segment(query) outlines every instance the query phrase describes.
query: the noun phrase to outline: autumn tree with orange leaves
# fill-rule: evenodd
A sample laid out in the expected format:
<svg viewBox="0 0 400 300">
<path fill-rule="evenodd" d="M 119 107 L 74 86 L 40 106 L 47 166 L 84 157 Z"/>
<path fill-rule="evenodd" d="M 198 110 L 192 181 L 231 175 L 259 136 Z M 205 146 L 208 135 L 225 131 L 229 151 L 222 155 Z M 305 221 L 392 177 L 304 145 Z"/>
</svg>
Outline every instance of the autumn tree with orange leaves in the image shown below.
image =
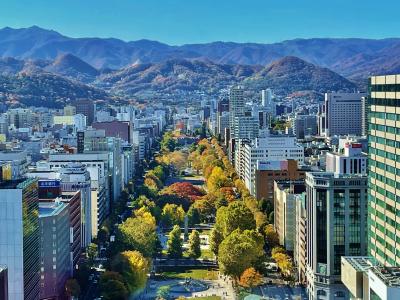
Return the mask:
<svg viewBox="0 0 400 300">
<path fill-rule="evenodd" d="M 251 288 L 252 288 L 261 284 L 262 282 L 262 277 L 260 273 L 256 271 L 253 267 L 246 269 L 242 274 L 239 281 L 239 284 L 244 287 Z"/>
</svg>

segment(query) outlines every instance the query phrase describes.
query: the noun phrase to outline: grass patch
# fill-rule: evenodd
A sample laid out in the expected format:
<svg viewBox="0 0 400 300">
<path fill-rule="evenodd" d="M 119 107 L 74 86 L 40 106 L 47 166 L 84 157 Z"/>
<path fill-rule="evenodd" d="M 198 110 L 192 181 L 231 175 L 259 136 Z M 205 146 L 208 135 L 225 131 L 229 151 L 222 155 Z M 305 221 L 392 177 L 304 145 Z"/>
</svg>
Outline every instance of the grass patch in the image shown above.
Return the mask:
<svg viewBox="0 0 400 300">
<path fill-rule="evenodd" d="M 214 259 L 214 254 L 211 250 L 207 249 L 201 249 L 201 257 L 202 259 L 206 259 L 210 260 Z"/>
<path fill-rule="evenodd" d="M 191 278 L 201 280 L 215 280 L 218 278 L 217 271 L 213 270 L 201 269 L 188 269 L 188 270 L 180 272 L 170 271 L 161 273 L 163 275 L 170 278 L 180 278 L 182 279 L 190 277 Z"/>
</svg>

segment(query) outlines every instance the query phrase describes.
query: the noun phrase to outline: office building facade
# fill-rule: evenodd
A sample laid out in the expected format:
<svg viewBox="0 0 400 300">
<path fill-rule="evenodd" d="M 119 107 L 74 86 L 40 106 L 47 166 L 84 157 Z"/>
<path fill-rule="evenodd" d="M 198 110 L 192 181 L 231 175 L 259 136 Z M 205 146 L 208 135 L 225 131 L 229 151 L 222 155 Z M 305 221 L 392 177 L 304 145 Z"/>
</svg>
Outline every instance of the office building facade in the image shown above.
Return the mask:
<svg viewBox="0 0 400 300">
<path fill-rule="evenodd" d="M 17 180 L 0 182 L 0 264 L 7 266 L 8 272 L 8 290 L 9 298 L 14 300 L 35 300 L 39 299 L 40 243 L 39 218 L 39 205 L 36 179 L 21 179 Z"/>
<path fill-rule="evenodd" d="M 378 76 L 370 78 L 370 95 L 368 100 L 369 112 L 369 185 L 368 189 L 369 199 L 369 254 L 374 257 L 382 264 L 388 266 L 400 266 L 400 222 L 399 218 L 400 212 L 400 207 L 399 203 L 400 199 L 400 157 L 399 153 L 400 145 L 400 75 L 393 75 L 389 76 Z"/>
<path fill-rule="evenodd" d="M 349 299 L 348 291 L 341 281 L 341 256 L 350 256 L 365 255 L 367 248 L 367 177 L 363 175 L 338 174 L 326 172 L 308 172 L 306 176 L 307 220 L 307 250 L 307 263 L 306 268 L 307 288 L 310 299 L 317 299 L 322 296 L 326 299 Z"/>
<path fill-rule="evenodd" d="M 60 201 L 53 202 L 39 202 L 39 225 L 41 237 L 40 248 L 41 257 L 40 258 L 41 266 L 40 277 L 40 299 L 60 299 L 64 298 L 65 284 L 71 274 L 70 253 L 70 229 L 68 205 Z"/>
<path fill-rule="evenodd" d="M 325 116 L 325 136 L 346 135 L 352 134 L 353 135 L 362 135 L 362 125 L 364 116 L 362 106 L 362 98 L 366 96 L 364 93 L 326 93 L 324 106 Z"/>
</svg>

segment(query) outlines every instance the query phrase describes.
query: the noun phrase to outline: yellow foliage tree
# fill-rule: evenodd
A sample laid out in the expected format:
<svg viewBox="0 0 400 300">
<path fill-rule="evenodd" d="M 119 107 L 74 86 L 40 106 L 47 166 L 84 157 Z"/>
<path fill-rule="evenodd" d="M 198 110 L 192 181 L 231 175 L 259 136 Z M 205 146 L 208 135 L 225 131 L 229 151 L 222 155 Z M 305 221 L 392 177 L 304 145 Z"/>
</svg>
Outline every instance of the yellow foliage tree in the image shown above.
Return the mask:
<svg viewBox="0 0 400 300">
<path fill-rule="evenodd" d="M 229 181 L 223 170 L 220 167 L 216 166 L 218 167 L 214 167 L 207 181 L 207 187 L 209 191 L 213 192 L 218 190 L 222 187 L 227 186 L 229 186 Z"/>
<path fill-rule="evenodd" d="M 139 251 L 124 251 L 119 254 L 115 257 L 111 263 L 112 270 L 117 272 L 121 274 L 130 292 L 134 292 L 145 287 L 147 280 L 147 275 L 150 270 L 150 264 L 149 260 L 144 257 Z"/>
<path fill-rule="evenodd" d="M 246 269 L 242 274 L 239 281 L 239 284 L 244 287 L 251 288 L 257 286 L 262 283 L 262 277 L 260 273 L 256 271 L 253 267 Z"/>
<path fill-rule="evenodd" d="M 182 223 L 184 219 L 185 213 L 182 207 L 175 204 L 171 204 L 167 203 L 163 208 L 162 213 L 162 219 L 165 225 L 169 226 L 177 224 L 177 225 L 182 224 Z"/>
<path fill-rule="evenodd" d="M 275 253 L 272 257 L 276 262 L 278 266 L 282 273 L 282 274 L 289 275 L 292 273 L 293 269 L 293 264 L 290 257 L 287 254 L 279 252 L 277 253 Z"/>
<path fill-rule="evenodd" d="M 265 235 L 267 243 L 271 249 L 279 245 L 279 239 L 278 235 L 275 230 L 272 224 L 270 224 L 265 227 Z"/>
<path fill-rule="evenodd" d="M 155 230 L 156 226 L 156 220 L 154 216 L 151 213 L 148 207 L 144 206 L 139 209 L 134 211 L 134 214 L 136 218 L 140 218 L 141 220 L 147 224 L 151 225 Z"/>
</svg>

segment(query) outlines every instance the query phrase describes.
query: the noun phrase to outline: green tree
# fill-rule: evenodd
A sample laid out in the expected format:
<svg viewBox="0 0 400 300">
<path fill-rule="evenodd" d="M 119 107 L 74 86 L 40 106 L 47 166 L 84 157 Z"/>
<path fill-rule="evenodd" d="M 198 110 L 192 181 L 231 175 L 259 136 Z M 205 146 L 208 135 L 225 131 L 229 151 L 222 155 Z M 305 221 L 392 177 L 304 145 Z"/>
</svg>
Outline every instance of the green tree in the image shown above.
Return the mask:
<svg viewBox="0 0 400 300">
<path fill-rule="evenodd" d="M 191 234 L 189 235 L 188 248 L 188 253 L 190 257 L 194 258 L 198 258 L 201 256 L 200 237 L 199 232 L 196 230 L 192 230 Z"/>
<path fill-rule="evenodd" d="M 150 218 L 144 217 L 130 217 L 118 227 L 117 236 L 117 242 L 120 243 L 122 250 L 137 250 L 150 258 L 153 255 L 157 238 L 156 227 L 155 220 Z"/>
<path fill-rule="evenodd" d="M 210 237 L 210 250 L 217 256 L 218 256 L 218 252 L 219 246 L 223 240 L 223 234 L 215 227 L 211 230 Z"/>
<path fill-rule="evenodd" d="M 117 272 L 121 274 L 123 278 L 129 292 L 132 293 L 140 289 L 144 288 L 147 281 L 147 275 L 150 270 L 150 264 L 149 260 L 144 257 L 140 252 L 136 251 L 124 251 L 115 256 L 111 263 L 111 271 Z"/>
<path fill-rule="evenodd" d="M 267 215 L 269 215 L 274 210 L 273 206 L 273 202 L 269 199 L 262 198 L 258 203 L 258 208 Z"/>
<path fill-rule="evenodd" d="M 269 224 L 274 224 L 274 211 L 272 211 L 268 216 L 268 220 Z"/>
<path fill-rule="evenodd" d="M 200 213 L 198 209 L 192 205 L 189 209 L 187 213 L 188 221 L 189 225 L 192 226 L 193 226 L 200 223 Z"/>
<path fill-rule="evenodd" d="M 222 207 L 218 209 L 216 219 L 216 225 L 221 231 L 226 238 L 231 232 L 237 229 L 244 230 L 251 230 L 256 228 L 256 226 L 253 214 L 242 201 L 234 201 L 229 204 L 228 207 Z"/>
<path fill-rule="evenodd" d="M 183 223 L 185 213 L 181 205 L 179 206 L 175 204 L 171 204 L 167 203 L 163 208 L 161 217 L 164 225 L 168 227 L 172 225 L 179 225 Z"/>
<path fill-rule="evenodd" d="M 175 225 L 172 230 L 169 234 L 169 238 L 167 242 L 167 252 L 170 257 L 175 258 L 181 258 L 182 256 L 182 246 L 181 231 L 179 226 Z"/>
<path fill-rule="evenodd" d="M 94 243 L 90 243 L 87 249 L 87 254 L 88 260 L 90 265 L 93 265 L 95 259 L 98 255 L 98 246 Z"/>
<path fill-rule="evenodd" d="M 101 296 L 106 300 L 111 300 L 115 299 L 119 300 L 123 300 L 127 299 L 128 295 L 128 291 L 125 285 L 123 276 L 116 272 L 108 271 L 103 273 L 100 277 L 99 285 Z"/>
<path fill-rule="evenodd" d="M 172 132 L 166 132 L 163 137 L 163 138 L 161 142 L 161 148 L 162 150 L 171 152 L 175 150 L 177 144 L 173 137 Z"/>
<path fill-rule="evenodd" d="M 218 259 L 220 269 L 222 273 L 227 275 L 232 276 L 237 280 L 245 270 L 255 266 L 257 262 L 263 255 L 263 245 L 264 247 L 263 237 L 254 230 L 244 230 L 246 231 L 235 230 L 220 244 L 218 254 L 219 254 Z"/>
<path fill-rule="evenodd" d="M 157 293 L 157 300 L 165 300 L 169 299 L 170 287 L 171 286 L 162 286 L 158 288 Z"/>
</svg>

